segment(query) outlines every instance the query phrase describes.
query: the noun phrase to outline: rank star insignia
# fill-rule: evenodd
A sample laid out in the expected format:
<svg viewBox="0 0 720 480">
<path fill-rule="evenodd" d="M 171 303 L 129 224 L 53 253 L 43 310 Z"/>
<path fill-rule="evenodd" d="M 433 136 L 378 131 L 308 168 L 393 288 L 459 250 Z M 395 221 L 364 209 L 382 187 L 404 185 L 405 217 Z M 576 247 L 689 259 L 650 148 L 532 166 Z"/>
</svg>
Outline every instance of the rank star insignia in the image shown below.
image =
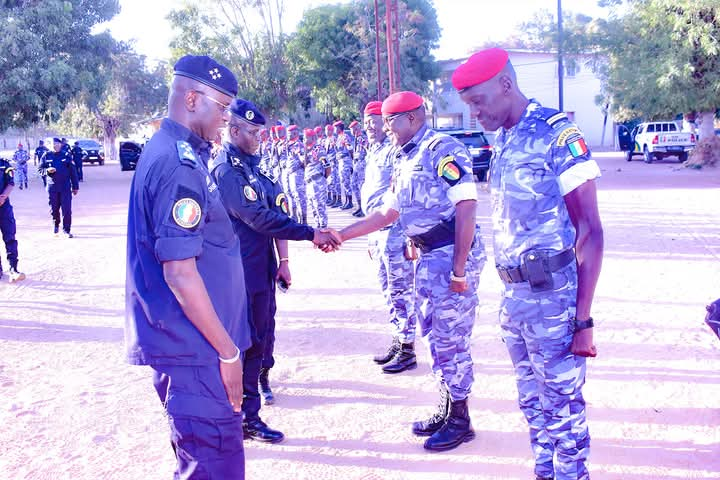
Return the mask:
<svg viewBox="0 0 720 480">
<path fill-rule="evenodd" d="M 216 79 L 222 78 L 222 74 L 220 72 L 218 68 L 214 68 L 209 71 L 209 74 L 213 80 L 218 80 Z"/>
</svg>

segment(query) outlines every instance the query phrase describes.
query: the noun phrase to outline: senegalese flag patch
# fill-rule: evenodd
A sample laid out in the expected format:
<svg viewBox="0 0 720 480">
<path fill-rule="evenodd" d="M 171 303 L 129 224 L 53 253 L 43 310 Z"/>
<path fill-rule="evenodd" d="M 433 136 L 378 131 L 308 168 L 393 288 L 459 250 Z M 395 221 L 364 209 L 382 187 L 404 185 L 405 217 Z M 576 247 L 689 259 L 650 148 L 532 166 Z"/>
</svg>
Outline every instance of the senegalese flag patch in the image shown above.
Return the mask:
<svg viewBox="0 0 720 480">
<path fill-rule="evenodd" d="M 190 229 L 195 227 L 199 224 L 202 214 L 202 212 L 198 202 L 191 198 L 184 198 L 175 202 L 172 210 L 173 218 L 176 224 L 183 228 Z"/>
<path fill-rule="evenodd" d="M 580 138 L 568 143 L 568 147 L 572 156 L 576 158 L 582 156 L 587 155 L 588 151 L 589 151 L 587 146 L 584 140 L 581 136 Z"/>
<path fill-rule="evenodd" d="M 443 157 L 438 165 L 437 171 L 439 176 L 445 180 L 449 185 L 453 186 L 458 183 L 465 173 L 464 169 L 459 165 L 453 155 L 449 155 L 444 157 Z"/>
<path fill-rule="evenodd" d="M 257 200 L 257 194 L 254 189 L 250 186 L 246 185 L 243 190 L 243 192 L 245 196 L 248 200 L 253 202 Z"/>
<path fill-rule="evenodd" d="M 287 199 L 285 193 L 281 193 L 277 195 L 275 202 L 276 206 L 280 208 L 283 212 L 283 213 L 288 214 L 289 210 Z"/>
</svg>

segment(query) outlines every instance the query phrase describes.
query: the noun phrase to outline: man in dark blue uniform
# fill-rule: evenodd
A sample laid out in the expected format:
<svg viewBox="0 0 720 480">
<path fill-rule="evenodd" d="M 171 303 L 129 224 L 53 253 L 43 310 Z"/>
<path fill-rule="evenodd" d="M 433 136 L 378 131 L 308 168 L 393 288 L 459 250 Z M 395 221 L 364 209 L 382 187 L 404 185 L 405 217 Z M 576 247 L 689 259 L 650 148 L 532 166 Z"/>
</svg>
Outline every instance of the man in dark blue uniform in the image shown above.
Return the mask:
<svg viewBox="0 0 720 480">
<path fill-rule="evenodd" d="M 39 140 L 39 146 L 35 149 L 34 158 L 34 165 L 37 166 L 41 162 L 43 157 L 45 153 L 49 151 L 45 145 L 43 140 Z M 44 186 L 46 186 L 46 177 L 42 174 L 41 177 Z"/>
<path fill-rule="evenodd" d="M 260 141 L 259 131 L 266 122 L 260 111 L 249 101 L 237 99 L 231 104 L 227 135 L 228 141 L 212 164 L 211 170 L 217 182 L 223 202 L 232 222 L 234 229 L 240 240 L 246 275 L 246 285 L 254 334 L 251 348 L 246 352 L 243 375 L 244 398 L 242 408 L 245 417 L 243 427 L 246 437 L 273 444 L 282 441 L 285 435 L 270 428 L 259 418 L 260 394 L 258 390 L 258 381 L 267 341 L 274 339 L 275 281 L 291 285 L 287 240 L 307 240 L 321 246 L 338 245 L 331 233 L 314 229 L 295 221 L 288 216 L 287 200 L 279 185 L 261 172 L 259 168 L 260 158 L 257 154 Z M 279 256 L 280 266 L 275 255 L 276 248 Z"/>
<path fill-rule="evenodd" d="M 62 141 L 58 138 L 54 138 L 53 145 L 53 151 L 46 152 L 42 159 L 38 168 L 40 175 L 46 178 L 47 183 L 46 187 L 49 197 L 49 204 L 51 208 L 51 214 L 54 224 L 54 234 L 58 234 L 61 219 L 60 212 L 62 211 L 63 232 L 69 238 L 73 237 L 71 232 L 72 214 L 72 196 L 77 194 L 79 188 L 76 168 L 73 163 L 68 150 L 64 148 Z"/>
<path fill-rule="evenodd" d="M 226 110 L 237 91 L 237 80 L 228 69 L 207 56 L 185 56 L 176 63 L 169 97 L 168 116 L 144 148 L 131 185 L 128 215 L 125 337 L 128 361 L 133 364 L 151 366 L 154 370 L 155 388 L 167 412 L 177 464 L 174 478 L 244 480 L 244 455 L 242 431 L 242 353 L 250 344 L 243 268 L 240 245 L 207 167 L 212 141 L 228 119 Z"/>
<path fill-rule="evenodd" d="M 85 152 L 83 150 L 80 146 L 77 140 L 74 145 L 70 151 L 72 158 L 74 164 L 77 171 L 78 178 L 80 182 L 83 182 L 83 157 L 85 156 Z"/>
<path fill-rule="evenodd" d="M 18 243 L 15 238 L 16 230 L 16 225 L 12 206 L 9 200 L 9 196 L 14 187 L 14 169 L 8 161 L 4 159 L 0 159 L 0 229 L 6 249 L 7 258 L 10 265 L 10 282 L 20 281 L 25 279 L 25 274 L 18 271 Z M 2 267 L 0 264 L 0 278 L 2 275 Z"/>
</svg>

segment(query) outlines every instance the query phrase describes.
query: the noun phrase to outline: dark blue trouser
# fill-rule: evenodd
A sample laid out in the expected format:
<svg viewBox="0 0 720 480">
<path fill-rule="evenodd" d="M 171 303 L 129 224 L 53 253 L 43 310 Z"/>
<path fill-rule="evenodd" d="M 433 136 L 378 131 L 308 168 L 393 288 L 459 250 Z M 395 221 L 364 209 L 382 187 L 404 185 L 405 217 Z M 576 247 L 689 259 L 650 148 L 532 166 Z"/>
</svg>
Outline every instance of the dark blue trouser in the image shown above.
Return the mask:
<svg viewBox="0 0 720 480">
<path fill-rule="evenodd" d="M 243 444 L 242 415 L 233 412 L 221 379 L 218 364 L 209 366 L 154 366 L 154 386 L 167 412 L 171 433 L 171 442 L 177 461 L 174 480 L 245 480 L 245 464 Z"/>
<path fill-rule="evenodd" d="M 55 226 L 59 226 L 61 218 L 60 214 L 62 210 L 62 217 L 63 231 L 69 233 L 71 228 L 72 218 L 72 208 L 71 204 L 72 200 L 72 194 L 71 190 L 59 190 L 61 191 L 49 190 L 49 204 L 51 208 L 51 214 Z"/>
<path fill-rule="evenodd" d="M 244 353 L 243 382 L 244 396 L 242 409 L 246 419 L 250 420 L 258 418 L 261 403 L 258 382 L 260 368 L 264 366 L 264 355 L 267 344 L 268 336 L 274 335 L 274 315 L 275 307 L 274 288 L 255 292 L 248 292 L 248 301 L 250 309 L 250 319 L 252 323 L 254 334 L 251 347 Z"/>
<path fill-rule="evenodd" d="M 271 299 L 270 312 L 270 319 L 269 324 L 265 338 L 265 344 L 261 366 L 265 369 L 271 369 L 275 363 L 274 355 L 275 332 L 275 327 L 276 303 L 274 285 L 273 288 L 273 294 Z"/>
<path fill-rule="evenodd" d="M 6 200 L 4 204 L 0 208 L 0 229 L 6 250 L 7 258 L 11 268 L 17 268 L 18 260 L 18 243 L 15 237 L 16 233 L 16 225 L 13 210 L 9 200 Z M 0 264 L 0 272 L 3 270 Z"/>
<path fill-rule="evenodd" d="M 78 178 L 79 181 L 83 181 L 83 164 L 82 160 L 78 161 L 73 160 L 77 172 Z"/>
</svg>

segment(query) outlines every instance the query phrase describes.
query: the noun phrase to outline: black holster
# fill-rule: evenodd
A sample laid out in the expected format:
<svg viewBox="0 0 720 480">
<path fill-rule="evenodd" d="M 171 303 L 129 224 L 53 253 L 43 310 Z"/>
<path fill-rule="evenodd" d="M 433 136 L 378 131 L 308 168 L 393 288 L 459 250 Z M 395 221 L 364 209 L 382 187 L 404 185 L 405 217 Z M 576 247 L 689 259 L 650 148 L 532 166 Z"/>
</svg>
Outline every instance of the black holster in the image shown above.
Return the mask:
<svg viewBox="0 0 720 480">
<path fill-rule="evenodd" d="M 432 250 L 449 245 L 454 244 L 455 240 L 455 216 L 449 220 L 444 221 L 437 225 L 427 232 L 419 235 L 409 237 L 420 250 L 424 254 Z"/>
</svg>

